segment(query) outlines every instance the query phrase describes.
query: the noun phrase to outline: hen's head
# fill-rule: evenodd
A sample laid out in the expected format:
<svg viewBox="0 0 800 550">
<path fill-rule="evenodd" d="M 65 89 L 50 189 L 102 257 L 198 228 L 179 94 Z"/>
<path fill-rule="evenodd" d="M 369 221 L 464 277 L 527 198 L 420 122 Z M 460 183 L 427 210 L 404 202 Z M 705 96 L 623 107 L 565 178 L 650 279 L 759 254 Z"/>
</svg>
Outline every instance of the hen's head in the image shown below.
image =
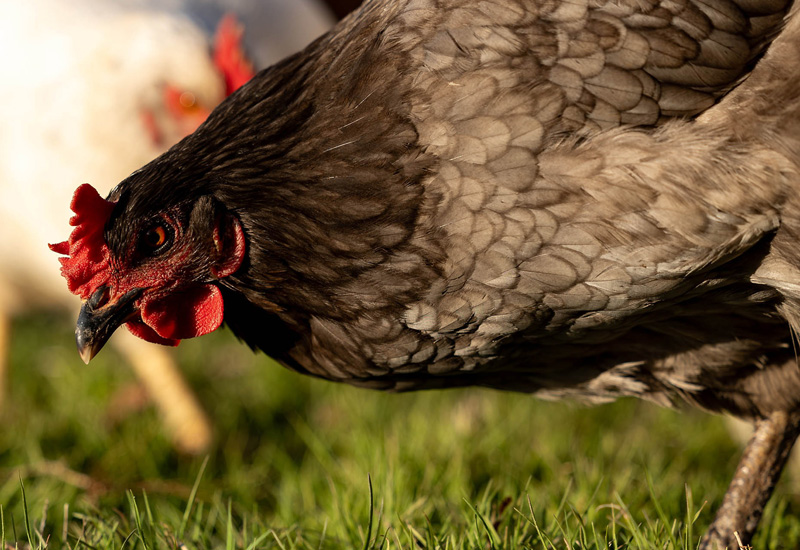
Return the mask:
<svg viewBox="0 0 800 550">
<path fill-rule="evenodd" d="M 219 327 L 223 319 L 223 302 L 218 283 L 239 269 L 245 257 L 245 239 L 239 219 L 226 212 L 211 196 L 202 196 L 190 202 L 153 208 L 134 216 L 125 215 L 125 210 L 132 207 L 127 196 L 113 196 L 111 201 L 103 199 L 91 185 L 85 184 L 76 189 L 71 206 L 75 214 L 69 222 L 74 228 L 68 240 L 51 246 L 55 252 L 66 255 L 61 259 L 63 276 L 67 279 L 69 290 L 84 300 L 77 324 L 76 339 L 81 358 L 87 363 L 102 347 L 117 327 L 123 324 L 134 334 L 148 341 L 176 346 L 181 339 L 203 335 Z"/>
<path fill-rule="evenodd" d="M 219 212 L 210 198 L 200 199 L 185 213 L 176 204 L 161 211 L 148 211 L 136 217 L 135 223 L 123 222 L 119 197 L 104 200 L 91 185 L 85 184 L 76 189 L 71 206 L 75 214 L 70 221 L 74 229 L 68 240 L 49 248 L 67 256 L 60 259 L 69 290 L 83 299 L 76 336 L 81 357 L 87 362 L 98 352 L 117 327 L 124 323 L 132 333 L 146 340 L 167 345 L 177 345 L 180 339 L 202 335 L 216 329 L 222 323 L 223 307 L 220 292 L 214 282 L 237 270 L 244 256 L 244 237 L 238 221 Z M 209 94 L 197 96 L 168 83 L 162 90 L 164 101 L 152 101 L 166 113 L 157 114 L 146 107 L 140 112 L 153 144 L 159 148 L 174 142 L 194 131 L 211 112 L 203 105 L 210 97 L 215 104 L 219 98 Z M 213 58 L 215 67 L 224 84 L 224 95 L 229 95 L 253 76 L 253 68 L 240 46 L 243 29 L 231 14 L 220 21 L 216 32 Z M 201 80 L 204 73 L 195 66 L 181 68 L 185 72 L 173 74 L 178 83 L 219 82 L 218 78 Z M 203 86 L 189 86 L 202 92 Z"/>
<path fill-rule="evenodd" d="M 143 123 L 153 145 L 159 150 L 163 149 L 196 130 L 222 98 L 231 94 L 254 75 L 254 70 L 242 47 L 243 27 L 233 14 L 227 14 L 218 24 L 214 37 L 213 66 L 219 78 L 209 78 L 204 56 L 191 55 L 187 52 L 171 50 L 172 58 L 182 61 L 176 66 L 162 62 L 158 67 L 152 69 L 156 74 L 169 76 L 164 85 L 158 80 L 156 90 L 150 90 L 156 97 L 145 100 L 140 112 Z M 140 61 L 145 65 L 159 64 L 153 61 L 165 56 L 152 52 Z M 186 30 L 178 36 L 187 41 L 191 34 Z M 220 79 L 223 86 L 224 96 L 219 94 L 218 86 Z M 193 59 L 193 64 L 187 63 L 187 59 Z"/>
</svg>

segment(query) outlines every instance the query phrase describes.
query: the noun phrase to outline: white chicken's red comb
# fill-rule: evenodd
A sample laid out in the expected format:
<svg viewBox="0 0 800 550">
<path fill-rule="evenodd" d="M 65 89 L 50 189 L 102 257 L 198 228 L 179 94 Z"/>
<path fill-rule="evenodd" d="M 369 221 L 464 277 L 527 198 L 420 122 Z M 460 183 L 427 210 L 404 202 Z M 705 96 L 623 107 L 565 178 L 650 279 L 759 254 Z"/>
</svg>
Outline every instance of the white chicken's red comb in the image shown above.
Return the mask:
<svg viewBox="0 0 800 550">
<path fill-rule="evenodd" d="M 241 42 L 244 31 L 243 27 L 232 14 L 226 14 L 220 22 L 216 31 L 213 59 L 216 66 L 224 77 L 226 85 L 226 96 L 231 94 L 254 76 L 255 72 L 252 64 L 246 57 Z"/>
<path fill-rule="evenodd" d="M 96 288 L 110 281 L 110 254 L 103 235 L 105 225 L 109 218 L 115 203 L 104 200 L 90 184 L 83 184 L 76 189 L 70 207 L 75 214 L 70 220 L 70 225 L 75 227 L 67 241 L 48 245 L 51 250 L 66 257 L 58 258 L 62 265 L 61 272 L 67 282 L 69 291 L 86 300 Z"/>
</svg>

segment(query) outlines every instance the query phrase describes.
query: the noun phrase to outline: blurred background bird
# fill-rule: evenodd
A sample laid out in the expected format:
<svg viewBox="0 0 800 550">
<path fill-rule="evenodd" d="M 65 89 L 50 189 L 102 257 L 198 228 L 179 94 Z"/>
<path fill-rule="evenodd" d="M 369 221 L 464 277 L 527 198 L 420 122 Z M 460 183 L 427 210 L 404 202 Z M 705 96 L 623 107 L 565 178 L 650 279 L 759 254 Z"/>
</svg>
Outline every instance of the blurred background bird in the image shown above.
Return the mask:
<svg viewBox="0 0 800 550">
<path fill-rule="evenodd" d="M 35 0 L 0 3 L 0 50 L 4 51 L 5 77 L 0 85 L 0 208 L 4 238 L 0 239 L 0 406 L 7 389 L 6 363 L 13 316 L 36 309 L 76 313 L 80 301 L 64 293 L 56 259 L 45 245 L 54 234 L 64 233 L 68 199 L 77 183 L 90 182 L 104 191 L 194 130 L 223 98 L 252 74 L 253 68 L 266 66 L 299 49 L 325 31 L 335 21 L 329 9 L 315 0 L 272 0 L 263 2 L 183 0 L 165 1 Z M 211 439 L 211 429 L 202 408 L 186 385 L 167 349 L 146 345 L 127 334 L 120 334 L 112 343 L 139 376 L 147 392 L 162 413 L 167 429 L 179 450 L 198 453 L 207 447 Z M 234 13 L 242 26 L 225 16 Z M 240 44 L 243 29 L 245 45 Z"/>
</svg>

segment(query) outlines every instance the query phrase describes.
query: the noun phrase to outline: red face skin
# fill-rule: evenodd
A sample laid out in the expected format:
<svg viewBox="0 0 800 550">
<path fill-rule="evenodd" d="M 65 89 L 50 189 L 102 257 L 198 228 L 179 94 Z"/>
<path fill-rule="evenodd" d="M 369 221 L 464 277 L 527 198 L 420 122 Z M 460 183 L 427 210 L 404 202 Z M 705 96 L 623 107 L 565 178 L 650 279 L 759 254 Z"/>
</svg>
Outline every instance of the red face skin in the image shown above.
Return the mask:
<svg viewBox="0 0 800 550">
<path fill-rule="evenodd" d="M 169 84 L 164 88 L 163 99 L 164 105 L 175 127 L 171 134 L 159 125 L 155 114 L 148 109 L 141 112 L 142 121 L 153 143 L 160 147 L 169 146 L 170 136 L 174 139 L 176 130 L 184 136 L 189 135 L 207 118 L 211 111 L 211 106 L 199 104 L 192 93 Z M 228 96 L 252 78 L 255 73 L 252 64 L 247 58 L 241 45 L 244 29 L 232 14 L 227 14 L 220 22 L 215 33 L 213 55 L 214 64 L 225 83 L 225 95 Z"/>
<path fill-rule="evenodd" d="M 159 119 L 153 111 L 147 109 L 141 110 L 141 120 L 153 144 L 159 148 L 164 148 L 172 144 L 176 140 L 175 136 L 185 137 L 195 131 L 209 115 L 211 110 L 203 105 L 199 104 L 192 93 L 183 91 L 167 83 L 163 92 L 163 101 L 173 126 L 169 128 L 163 123 L 159 123 Z"/>
<path fill-rule="evenodd" d="M 154 249 L 163 245 L 169 247 L 165 253 L 135 265 L 113 258 L 102 234 L 115 204 L 102 198 L 91 185 L 84 184 L 76 190 L 71 207 L 76 214 L 69 222 L 75 227 L 68 241 L 49 246 L 55 252 L 67 255 L 59 260 L 70 291 L 85 300 L 80 319 L 91 318 L 103 329 L 99 342 L 92 341 L 80 351 L 87 363 L 118 325 L 124 323 L 133 334 L 151 342 L 167 345 L 177 345 L 181 339 L 207 334 L 220 326 L 224 316 L 224 306 L 221 291 L 213 282 L 199 282 L 187 273 L 186 260 L 189 256 L 189 242 L 183 239 L 183 227 L 166 214 L 162 215 L 163 223 L 147 229 L 147 241 Z M 212 234 L 219 260 L 208 268 L 210 272 L 203 276 L 204 281 L 218 280 L 233 274 L 241 266 L 246 250 L 244 234 L 238 219 L 228 216 L 217 221 Z M 232 236 L 223 246 L 225 232 Z"/>
</svg>

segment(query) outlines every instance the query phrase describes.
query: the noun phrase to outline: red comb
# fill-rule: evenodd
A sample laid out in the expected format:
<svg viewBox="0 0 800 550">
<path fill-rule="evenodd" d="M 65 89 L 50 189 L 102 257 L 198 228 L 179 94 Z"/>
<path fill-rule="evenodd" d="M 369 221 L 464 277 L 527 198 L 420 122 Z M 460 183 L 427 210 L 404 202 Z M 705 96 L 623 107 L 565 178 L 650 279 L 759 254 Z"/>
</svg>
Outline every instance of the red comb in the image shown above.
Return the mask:
<svg viewBox="0 0 800 550">
<path fill-rule="evenodd" d="M 75 214 L 70 220 L 70 225 L 75 227 L 67 241 L 49 245 L 50 250 L 68 257 L 58 258 L 62 265 L 61 273 L 67 281 L 69 290 L 83 299 L 87 299 L 97 287 L 107 283 L 110 278 L 109 250 L 103 236 L 104 229 L 115 203 L 104 200 L 90 184 L 83 184 L 76 189 L 70 207 Z"/>
<path fill-rule="evenodd" d="M 226 14 L 218 25 L 215 37 L 214 56 L 214 63 L 224 76 L 226 85 L 226 96 L 235 91 L 253 77 L 255 73 L 252 64 L 245 56 L 241 41 L 244 31 L 243 26 L 239 24 L 233 14 Z"/>
</svg>

